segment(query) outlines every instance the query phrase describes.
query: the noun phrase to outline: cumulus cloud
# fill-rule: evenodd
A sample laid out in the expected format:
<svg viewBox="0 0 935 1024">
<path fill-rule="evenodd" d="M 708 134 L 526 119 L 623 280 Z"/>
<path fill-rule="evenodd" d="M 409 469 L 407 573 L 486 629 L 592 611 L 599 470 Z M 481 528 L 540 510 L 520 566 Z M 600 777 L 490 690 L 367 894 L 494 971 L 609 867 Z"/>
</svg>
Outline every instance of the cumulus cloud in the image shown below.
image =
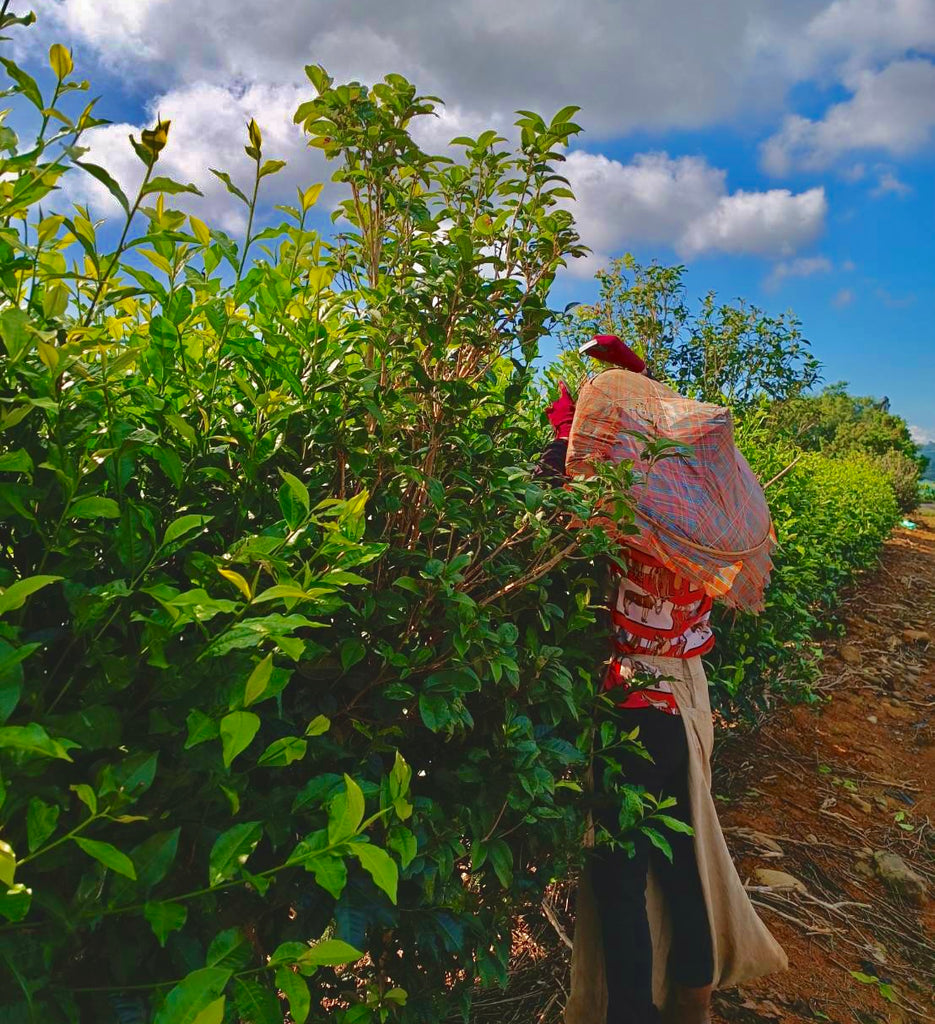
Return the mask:
<svg viewBox="0 0 935 1024">
<path fill-rule="evenodd" d="M 813 120 L 799 115 L 787 115 L 779 131 L 765 142 L 761 151 L 762 165 L 771 173 L 782 175 L 797 167 L 812 170 L 821 169 L 850 154 L 862 151 L 873 151 L 895 156 L 906 156 L 919 150 L 929 142 L 935 133 L 935 63 L 922 58 L 895 61 L 879 71 L 862 70 L 848 80 L 851 98 L 831 106 L 821 118 Z"/>
<path fill-rule="evenodd" d="M 796 195 L 787 189 L 774 189 L 766 191 L 739 191 L 721 198 L 714 209 L 703 218 L 689 226 L 679 248 L 689 255 L 711 250 L 766 256 L 786 255 L 812 242 L 823 231 L 828 206 L 824 188 L 816 187 Z"/>
<path fill-rule="evenodd" d="M 569 103 L 582 103 L 584 124 L 590 131 L 610 135 L 641 127 L 692 127 L 724 121 L 741 109 L 779 109 L 790 75 L 783 61 L 764 62 L 761 41 L 767 35 L 785 47 L 798 40 L 809 13 L 801 2 L 778 6 L 766 0 L 719 0 L 716 13 L 692 0 L 669 0 L 665 5 L 616 0 L 592 0 L 580 16 L 563 0 L 507 4 L 497 0 L 398 0 L 391 4 L 370 0 L 280 0 L 274 5 L 234 0 L 57 0 L 47 6 L 61 31 L 140 87 L 143 82 L 150 88 L 204 81 L 257 81 L 297 83 L 306 62 L 324 63 L 336 76 L 372 81 L 393 70 L 407 75 L 423 89 L 486 118 L 508 97 L 510 108 L 529 107 L 549 113 Z"/>
<path fill-rule="evenodd" d="M 832 305 L 839 309 L 844 308 L 852 304 L 856 296 L 853 290 L 849 288 L 841 288 L 834 296 L 832 300 Z"/>
<path fill-rule="evenodd" d="M 836 56 L 851 65 L 866 65 L 888 60 L 907 51 L 935 53 L 935 0 L 835 0 L 811 19 L 806 28 L 800 54 L 804 51 L 811 60 Z"/>
<path fill-rule="evenodd" d="M 606 259 L 608 254 L 638 243 L 671 245 L 683 256 L 720 252 L 784 257 L 817 238 L 824 226 L 828 203 L 821 187 L 797 194 L 781 188 L 763 192 L 728 192 L 725 171 L 711 166 L 703 158 L 691 156 L 673 158 L 665 153 L 646 153 L 625 164 L 599 154 L 576 151 L 569 153 L 565 170 L 578 200 L 572 206 L 584 241 L 593 249 L 598 262 Z M 579 264 L 579 272 L 590 272 Z"/>
<path fill-rule="evenodd" d="M 909 430 L 913 440 L 917 444 L 922 445 L 935 443 L 935 429 L 924 428 L 910 423 Z"/>
<path fill-rule="evenodd" d="M 227 171 L 245 190 L 252 181 L 253 163 L 245 154 L 246 122 L 255 116 L 263 134 L 264 157 L 287 160 L 287 167 L 277 176 L 264 179 L 263 194 L 269 203 L 294 200 L 296 184 L 306 186 L 330 176 L 319 152 L 307 149 L 303 130 L 292 123 L 293 113 L 306 92 L 290 86 L 253 85 L 244 89 L 228 89 L 218 85 L 199 83 L 163 93 L 149 104 L 150 116 L 145 126 L 152 126 L 158 114 L 171 121 L 168 145 L 160 156 L 157 173 L 197 185 L 204 193 L 204 198 L 177 197 L 174 202 L 227 231 L 240 231 L 245 223 L 244 207 L 228 193 L 209 168 Z M 127 141 L 130 132 L 139 137 L 140 126 L 123 123 L 99 128 L 85 138 L 92 148 L 86 159 L 106 167 L 128 194 L 134 194 L 142 178 L 143 166 Z M 116 212 L 116 202 L 98 181 L 75 172 L 65 178 L 65 189 L 69 199 L 89 203 L 96 213 Z"/>
</svg>

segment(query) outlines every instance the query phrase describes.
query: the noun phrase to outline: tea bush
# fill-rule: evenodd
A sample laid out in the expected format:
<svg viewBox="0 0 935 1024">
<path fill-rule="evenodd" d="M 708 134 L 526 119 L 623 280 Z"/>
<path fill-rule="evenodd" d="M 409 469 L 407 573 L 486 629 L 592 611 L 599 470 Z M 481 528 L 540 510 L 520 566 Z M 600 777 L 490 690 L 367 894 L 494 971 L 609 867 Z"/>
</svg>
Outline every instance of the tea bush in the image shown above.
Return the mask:
<svg viewBox="0 0 935 1024">
<path fill-rule="evenodd" d="M 4 125 L 0 210 L 0 587 L 0 882 L 0 1019 L 14 1021 L 282 1021 L 281 992 L 296 1024 L 329 1007 L 336 1022 L 428 1021 L 466 1004 L 475 978 L 489 984 L 506 977 L 512 906 L 535 895 L 578 849 L 584 814 L 572 773 L 591 743 L 594 561 L 607 547 L 599 532 L 566 530 L 572 514 L 587 521 L 594 501 L 623 498 L 626 473 L 566 491 L 543 491 L 529 472 L 544 431 L 531 366 L 553 317 L 546 300 L 556 270 L 580 249 L 558 167 L 575 125 L 568 107 L 549 122 L 524 112 L 516 151 L 494 133 L 456 140 L 458 163 L 421 152 L 408 128 L 436 105 L 395 74 L 373 87 L 335 84 L 320 67 L 307 68 L 315 92 L 295 118 L 334 165 L 342 197 L 329 241 L 307 226 L 321 186 L 301 190 L 280 224 L 260 229 L 256 213 L 265 179 L 282 169 L 251 120 L 245 139 L 255 179 L 238 183 L 216 171 L 246 213 L 247 235 L 240 241 L 171 205 L 197 188 L 159 175 L 159 154 L 172 140 L 169 120 L 131 140 L 145 174 L 134 196 L 85 156 L 84 135 L 96 125 L 92 104 L 73 112 L 71 54 L 53 47 L 54 96 L 9 61 L 14 94 L 42 111 L 39 140 L 25 145 Z M 64 174 L 89 174 L 109 188 L 124 213 L 115 233 L 54 192 Z"/>
<path fill-rule="evenodd" d="M 88 158 L 84 137 L 98 124 L 93 103 L 71 109 L 79 85 L 67 50 L 51 49 L 52 96 L 15 63 L 4 61 L 16 103 L 31 105 L 39 138 L 22 145 L 12 124 L 0 125 L 0 837 L 0 1016 L 4 1021 L 193 1022 L 306 1020 L 427 1022 L 467 1007 L 473 985 L 505 981 L 513 913 L 576 863 L 585 810 L 578 781 L 592 749 L 619 742 L 607 724 L 593 740 L 606 540 L 597 530 L 566 528 L 608 500 L 627 518 L 627 467 L 557 491 L 541 489 L 530 472 L 545 435 L 533 365 L 540 340 L 557 322 L 547 300 L 556 270 L 581 251 L 560 172 L 563 148 L 578 130 L 567 107 L 549 121 L 522 111 L 515 150 L 492 132 L 455 141 L 458 161 L 423 153 L 409 128 L 437 105 L 395 74 L 369 89 L 307 68 L 314 92 L 295 118 L 333 165 L 340 198 L 327 239 L 308 226 L 321 185 L 301 189 L 279 225 L 260 226 L 264 180 L 282 169 L 253 120 L 244 139 L 255 173 L 247 183 L 214 171 L 244 210 L 247 234 L 239 240 L 172 205 L 198 189 L 159 174 L 159 155 L 172 138 L 168 120 L 130 140 L 145 173 L 134 195 Z M 789 656 L 851 566 L 867 560 L 884 527 L 888 500 L 857 463 L 837 469 L 810 455 L 772 492 L 785 550 L 767 621 L 743 624 L 717 676 L 730 694 L 742 692 L 750 653 L 790 676 Z M 57 192 L 64 175 L 91 175 L 112 193 L 124 216 L 105 226 Z M 790 452 L 764 444 L 754 467 L 767 476 Z M 629 800 L 630 825 L 652 828 L 651 820 Z M 0 29 L 24 22 L 3 10 Z"/>
<path fill-rule="evenodd" d="M 833 613 L 841 587 L 859 571 L 874 565 L 882 543 L 900 517 L 900 508 L 893 489 L 868 456 L 831 457 L 818 452 L 803 452 L 789 440 L 771 439 L 752 421 L 738 429 L 737 441 L 761 481 L 768 484 L 766 492 L 779 541 L 764 611 L 757 617 L 729 612 L 716 606 L 714 618 L 719 639 L 708 670 L 716 701 L 724 710 L 752 712 L 780 699 L 809 697 L 809 685 L 820 670 L 814 633 L 834 627 Z"/>
</svg>

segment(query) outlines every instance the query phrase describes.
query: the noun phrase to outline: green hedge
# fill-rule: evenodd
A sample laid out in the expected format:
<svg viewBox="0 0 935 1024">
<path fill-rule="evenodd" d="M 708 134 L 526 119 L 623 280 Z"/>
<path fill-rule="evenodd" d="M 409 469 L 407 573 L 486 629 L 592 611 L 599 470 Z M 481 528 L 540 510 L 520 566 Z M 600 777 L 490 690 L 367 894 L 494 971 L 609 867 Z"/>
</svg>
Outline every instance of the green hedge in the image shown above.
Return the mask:
<svg viewBox="0 0 935 1024">
<path fill-rule="evenodd" d="M 711 661 L 709 676 L 715 691 L 715 700 L 726 710 L 752 711 L 778 699 L 806 697 L 819 669 L 816 633 L 834 627 L 833 613 L 840 590 L 859 571 L 874 565 L 883 541 L 901 516 L 895 491 L 868 456 L 835 457 L 798 450 L 792 442 L 766 439 L 759 429 L 738 430 L 738 442 L 761 481 L 768 482 L 791 466 L 766 492 L 779 540 L 765 611 L 757 618 L 716 609 L 715 618 L 719 641 Z"/>
</svg>

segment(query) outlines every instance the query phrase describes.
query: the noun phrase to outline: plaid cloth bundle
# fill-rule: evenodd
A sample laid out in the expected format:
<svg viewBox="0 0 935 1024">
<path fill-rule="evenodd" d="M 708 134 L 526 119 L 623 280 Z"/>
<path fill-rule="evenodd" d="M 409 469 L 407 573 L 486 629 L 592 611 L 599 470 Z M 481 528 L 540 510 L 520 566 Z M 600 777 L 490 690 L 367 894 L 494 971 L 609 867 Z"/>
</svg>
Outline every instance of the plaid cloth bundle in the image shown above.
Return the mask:
<svg viewBox="0 0 935 1024">
<path fill-rule="evenodd" d="M 772 567 L 771 554 L 777 542 L 763 490 L 746 461 L 734 445 L 731 414 L 728 409 L 687 399 L 662 384 L 627 370 L 612 369 L 599 374 L 581 389 L 570 434 L 566 468 L 569 475 L 590 475 L 596 463 L 630 461 L 639 475 L 634 489 L 637 534 L 617 534 L 622 545 L 635 547 L 729 605 L 747 611 L 759 611 Z M 645 440 L 664 439 L 690 447 L 688 451 L 649 463 L 644 457 Z M 613 536 L 616 526 L 609 520 L 605 526 Z"/>
</svg>

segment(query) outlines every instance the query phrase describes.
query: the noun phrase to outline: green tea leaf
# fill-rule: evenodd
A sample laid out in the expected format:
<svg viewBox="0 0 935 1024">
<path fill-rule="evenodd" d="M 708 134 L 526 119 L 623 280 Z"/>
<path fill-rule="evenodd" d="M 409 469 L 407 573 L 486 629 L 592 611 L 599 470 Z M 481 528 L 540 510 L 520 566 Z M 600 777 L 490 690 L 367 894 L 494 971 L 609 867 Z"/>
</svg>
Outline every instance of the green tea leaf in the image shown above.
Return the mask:
<svg viewBox="0 0 935 1024">
<path fill-rule="evenodd" d="M 511 885 L 513 878 L 513 855 L 512 850 L 504 840 L 496 839 L 490 842 L 487 847 L 487 855 L 497 877 L 503 887 L 508 889 Z"/>
<path fill-rule="evenodd" d="M 154 1024 L 195 1024 L 200 1014 L 217 1001 L 231 977 L 231 970 L 214 967 L 209 967 L 191 972 L 169 992 L 162 1006 L 155 1016 Z"/>
<path fill-rule="evenodd" d="M 7 886 L 12 886 L 14 883 L 14 877 L 16 866 L 16 858 L 12 847 L 5 841 L 0 838 L 0 882 Z"/>
<path fill-rule="evenodd" d="M 191 710 L 186 718 L 188 733 L 185 745 L 186 750 L 206 741 L 219 737 L 220 733 L 220 727 L 219 722 L 209 717 L 196 708 Z"/>
<path fill-rule="evenodd" d="M 290 1015 L 295 1024 L 305 1024 L 310 1010 L 310 995 L 307 983 L 303 977 L 292 970 L 287 966 L 280 966 L 275 973 L 275 985 L 288 999 Z M 2 912 L 2 905 L 0 905 L 0 912 Z"/>
<path fill-rule="evenodd" d="M 75 784 L 70 787 L 76 794 L 81 801 L 88 807 L 92 814 L 96 814 L 98 806 L 97 797 L 92 787 L 86 784 Z"/>
<path fill-rule="evenodd" d="M 358 842 L 350 844 L 349 852 L 358 859 L 361 865 L 371 876 L 376 886 L 386 893 L 394 904 L 397 902 L 398 868 L 395 862 L 385 850 L 367 843 Z"/>
<path fill-rule="evenodd" d="M 305 736 L 313 737 L 327 733 L 331 725 L 330 719 L 323 715 L 319 714 L 313 719 L 309 723 L 305 731 Z"/>
<path fill-rule="evenodd" d="M 33 335 L 30 329 L 31 325 L 27 314 L 19 308 L 9 308 L 0 313 L 0 333 L 10 359 L 15 362 L 29 349 L 33 342 Z M 24 405 L 18 414 L 19 418 L 24 417 L 29 410 L 29 405 Z"/>
<path fill-rule="evenodd" d="M 301 964 L 309 966 L 340 966 L 360 960 L 364 954 L 359 950 L 344 941 L 335 939 L 328 939 L 311 946 L 300 962 Z"/>
<path fill-rule="evenodd" d="M 204 194 L 192 183 L 183 184 L 165 176 L 157 176 L 150 179 L 142 190 L 144 196 L 157 193 L 173 194 L 190 193 L 200 196 Z"/>
<path fill-rule="evenodd" d="M 129 214 L 129 202 L 125 194 L 119 185 L 105 169 L 95 164 L 89 162 L 75 161 L 76 165 L 81 168 L 102 184 L 118 202 L 127 214 Z"/>
<path fill-rule="evenodd" d="M 280 469 L 280 474 L 287 485 L 292 494 L 302 507 L 306 513 L 310 511 L 310 499 L 307 487 L 302 481 L 292 474 Z"/>
<path fill-rule="evenodd" d="M 38 797 L 33 797 L 29 803 L 27 811 L 27 843 L 30 854 L 38 849 L 55 830 L 61 809 L 58 805 L 51 805 L 46 803 Z"/>
<path fill-rule="evenodd" d="M 207 1005 L 195 1018 L 191 1024 L 222 1024 L 225 1012 L 226 997 L 222 995 L 217 999 Z"/>
<path fill-rule="evenodd" d="M 345 792 L 337 795 L 332 801 L 329 810 L 328 839 L 332 846 L 355 835 L 363 820 L 365 809 L 365 800 L 360 785 L 352 778 L 345 773 Z"/>
<path fill-rule="evenodd" d="M 0 615 L 21 608 L 29 596 L 41 589 L 63 578 L 59 576 L 38 575 L 14 582 L 4 589 L 0 596 Z"/>
<path fill-rule="evenodd" d="M 211 173 L 220 179 L 224 184 L 228 191 L 242 201 L 245 205 L 250 206 L 249 201 L 244 193 L 234 185 L 229 175 L 225 172 L 210 168 Z"/>
<path fill-rule="evenodd" d="M 251 712 L 236 711 L 228 714 L 221 719 L 219 731 L 222 744 L 223 760 L 225 767 L 229 767 L 234 759 L 249 746 L 259 729 L 260 723 L 259 717 Z"/>
<path fill-rule="evenodd" d="M 28 915 L 32 901 L 32 890 L 28 888 L 21 882 L 8 888 L 4 891 L 0 890 L 0 914 L 10 922 L 20 922 Z"/>
<path fill-rule="evenodd" d="M 188 514 L 180 517 L 172 522 L 166 529 L 161 546 L 164 547 L 183 536 L 201 528 L 213 519 L 211 515 Z"/>
<path fill-rule="evenodd" d="M 232 927 L 219 932 L 211 942 L 206 957 L 206 966 L 228 968 L 234 971 L 241 971 L 252 960 L 254 953 L 253 947 L 243 929 L 236 927 Z"/>
<path fill-rule="evenodd" d="M 691 825 L 668 815 L 658 813 L 653 815 L 654 821 L 658 822 L 672 831 L 683 834 L 689 835 L 693 835 L 694 831 Z"/>
<path fill-rule="evenodd" d="M 118 503 L 110 498 L 98 496 L 86 496 L 75 501 L 69 508 L 69 517 L 75 519 L 119 518 L 121 513 Z"/>
<path fill-rule="evenodd" d="M 135 867 L 128 856 L 109 843 L 76 836 L 72 839 L 84 852 L 101 863 L 106 867 L 132 880 L 136 879 Z"/>
<path fill-rule="evenodd" d="M 135 866 L 138 886 L 134 891 L 147 893 L 166 877 L 177 855 L 180 827 L 173 829 L 154 833 L 129 851 L 129 856 Z M 130 897 L 130 888 L 124 890 L 115 885 L 114 890 L 115 899 L 121 892 Z"/>
<path fill-rule="evenodd" d="M 6 70 L 8 74 L 16 83 L 18 90 L 41 112 L 46 108 L 35 80 L 11 60 L 0 57 L 0 62 Z"/>
<path fill-rule="evenodd" d="M 263 835 L 263 822 L 255 821 L 235 825 L 223 833 L 216 839 L 211 851 L 209 861 L 209 884 L 213 886 L 234 877 L 250 857 Z"/>
<path fill-rule="evenodd" d="M 307 740 L 294 736 L 287 736 L 279 739 L 270 744 L 258 760 L 258 765 L 265 767 L 278 767 L 287 766 L 305 757 L 307 750 Z"/>
<path fill-rule="evenodd" d="M 19 449 L 14 451 L 10 451 L 0 454 L 0 472 L 32 473 L 34 467 L 33 462 L 26 449 Z"/>
<path fill-rule="evenodd" d="M 160 946 L 164 948 L 169 934 L 183 928 L 186 922 L 188 914 L 188 908 L 183 904 L 168 902 L 147 902 L 144 906 L 144 916 L 151 926 Z"/>
<path fill-rule="evenodd" d="M 341 854 L 330 853 L 312 857 L 303 863 L 305 869 L 314 875 L 316 883 L 336 899 L 340 898 L 347 884 L 347 866 Z"/>
<path fill-rule="evenodd" d="M 235 984 L 235 1002 L 239 1019 L 245 1024 L 281 1024 L 283 1019 L 278 1000 L 274 992 L 255 981 L 238 978 Z"/>
<path fill-rule="evenodd" d="M 13 749 L 39 756 L 44 756 L 69 761 L 73 760 L 66 751 L 74 745 L 69 741 L 60 741 L 52 739 L 40 725 L 33 723 L 26 726 L 8 726 L 0 727 L 0 749 Z"/>
<path fill-rule="evenodd" d="M 268 688 L 273 669 L 273 655 L 269 654 L 255 665 L 246 683 L 244 694 L 244 706 L 249 706 L 259 700 Z"/>
<path fill-rule="evenodd" d="M 286 162 L 281 160 L 267 160 L 262 165 L 259 171 L 260 178 L 262 178 L 277 173 L 286 166 Z"/>
</svg>

